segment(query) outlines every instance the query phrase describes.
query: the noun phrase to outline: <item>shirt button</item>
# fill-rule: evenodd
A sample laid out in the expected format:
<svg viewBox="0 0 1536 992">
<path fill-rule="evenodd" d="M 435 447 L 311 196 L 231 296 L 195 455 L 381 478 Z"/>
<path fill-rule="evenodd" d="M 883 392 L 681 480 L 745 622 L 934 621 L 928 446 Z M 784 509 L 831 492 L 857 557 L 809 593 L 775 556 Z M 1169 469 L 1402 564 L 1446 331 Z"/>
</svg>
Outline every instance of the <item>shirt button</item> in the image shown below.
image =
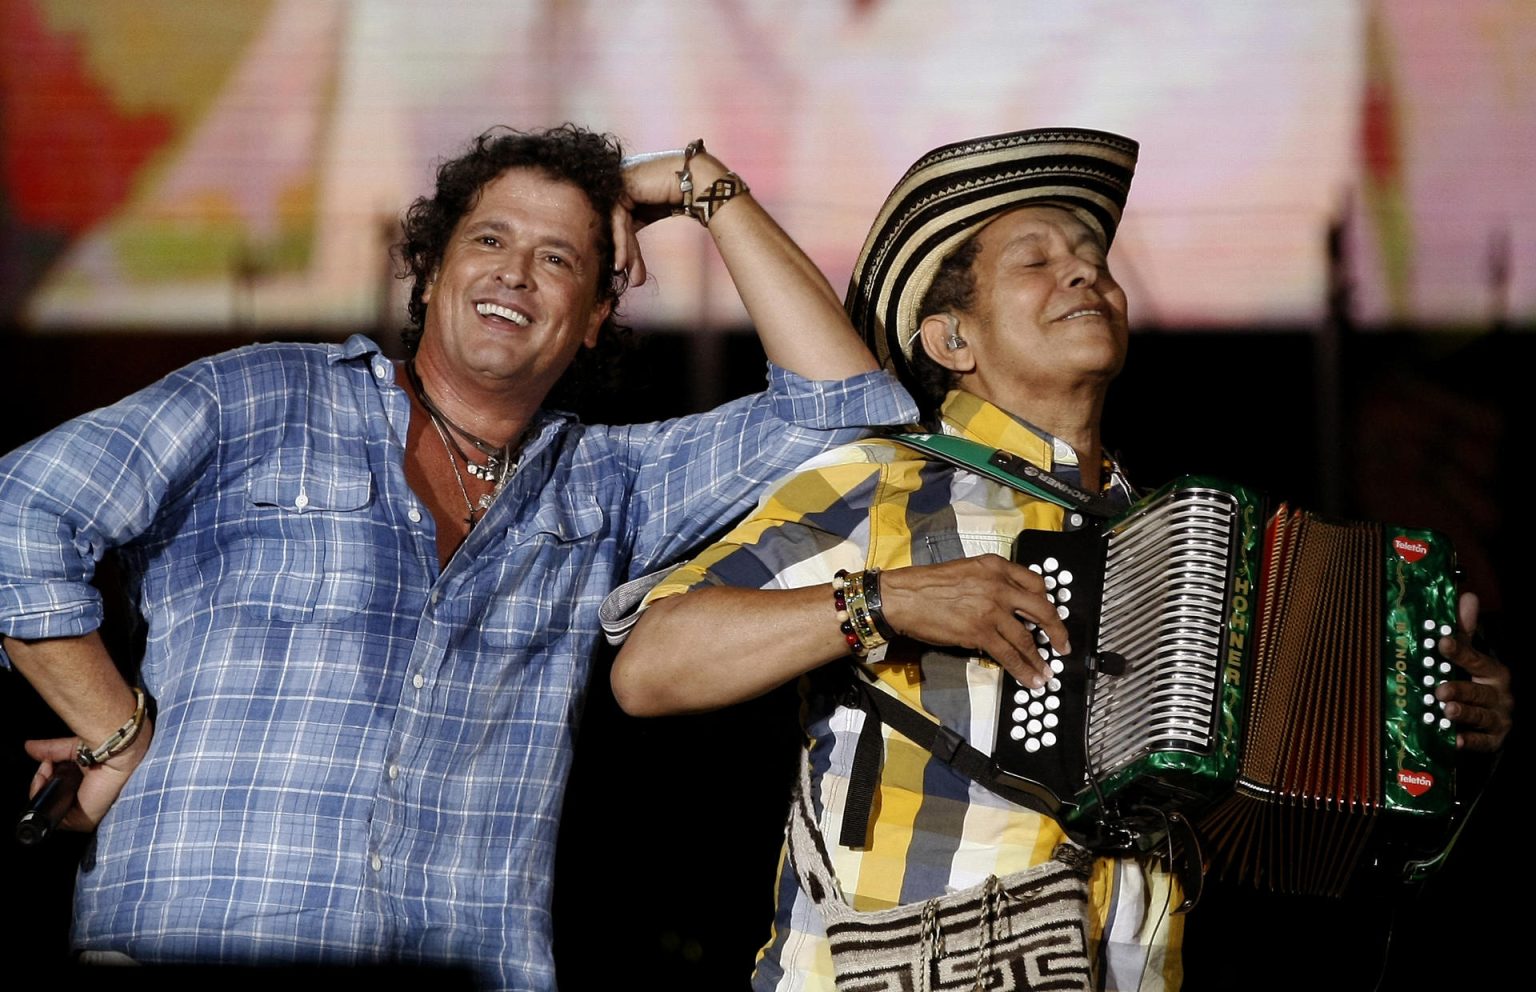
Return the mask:
<svg viewBox="0 0 1536 992">
<path fill-rule="evenodd" d="M 390 780 L 396 780 L 399 775 L 399 766 L 396 764 L 390 764 L 387 769 L 387 774 Z"/>
<path fill-rule="evenodd" d="M 440 591 L 434 590 L 430 595 L 429 600 L 431 605 L 436 606 L 440 602 L 441 596 Z"/>
<path fill-rule="evenodd" d="M 423 687 L 424 683 L 424 678 L 421 673 L 416 673 L 414 676 L 412 681 L 415 688 L 419 689 Z"/>
<path fill-rule="evenodd" d="M 377 379 L 383 379 L 386 375 L 386 360 L 382 359 L 376 359 L 373 366 L 373 371 Z"/>
<path fill-rule="evenodd" d="M 382 866 L 382 860 L 377 853 L 373 853 L 370 857 L 370 867 L 376 872 L 381 870 Z"/>
<path fill-rule="evenodd" d="M 294 502 L 295 507 L 302 509 L 306 507 L 309 503 L 309 499 L 306 494 L 300 493 L 296 498 Z"/>
<path fill-rule="evenodd" d="M 414 523 L 418 523 L 422 520 L 422 515 L 420 511 L 414 507 L 408 510 L 407 516 L 410 521 Z"/>
</svg>

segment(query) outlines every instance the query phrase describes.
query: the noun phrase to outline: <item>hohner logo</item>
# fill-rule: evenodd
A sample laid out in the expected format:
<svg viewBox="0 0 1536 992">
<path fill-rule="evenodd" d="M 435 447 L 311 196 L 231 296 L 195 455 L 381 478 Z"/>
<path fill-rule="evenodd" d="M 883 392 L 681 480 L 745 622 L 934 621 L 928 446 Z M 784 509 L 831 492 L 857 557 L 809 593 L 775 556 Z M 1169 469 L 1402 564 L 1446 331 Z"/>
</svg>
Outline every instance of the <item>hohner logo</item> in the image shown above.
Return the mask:
<svg viewBox="0 0 1536 992">
<path fill-rule="evenodd" d="M 1419 797 L 1429 790 L 1434 784 L 1434 779 L 1432 775 L 1426 772 L 1403 769 L 1398 772 L 1398 782 L 1411 796 Z"/>
<path fill-rule="evenodd" d="M 1413 539 L 1402 536 L 1395 536 L 1392 542 L 1394 548 L 1401 558 L 1410 563 L 1416 562 L 1429 553 L 1429 545 L 1421 540 Z"/>
<path fill-rule="evenodd" d="M 1250 590 L 1250 584 L 1240 572 L 1233 580 L 1232 615 L 1228 636 L 1226 663 L 1224 673 L 1224 679 L 1227 684 L 1235 686 L 1240 684 L 1243 658 L 1249 624 L 1249 605 L 1247 597 Z"/>
</svg>

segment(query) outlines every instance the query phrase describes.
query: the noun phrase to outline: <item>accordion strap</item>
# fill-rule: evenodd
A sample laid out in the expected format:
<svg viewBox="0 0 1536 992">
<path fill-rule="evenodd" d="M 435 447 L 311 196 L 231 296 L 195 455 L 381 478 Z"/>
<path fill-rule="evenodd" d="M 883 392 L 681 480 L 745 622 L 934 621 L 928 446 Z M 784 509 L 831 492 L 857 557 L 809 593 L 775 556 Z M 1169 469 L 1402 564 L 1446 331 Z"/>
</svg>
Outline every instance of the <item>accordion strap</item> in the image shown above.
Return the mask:
<svg viewBox="0 0 1536 992">
<path fill-rule="evenodd" d="M 1125 508 L 1113 500 L 1073 485 L 1017 455 L 1003 449 L 995 449 L 963 437 L 934 433 L 891 433 L 887 438 L 978 474 L 1068 509 L 1079 510 L 1100 518 L 1110 518 L 1122 513 Z"/>
</svg>

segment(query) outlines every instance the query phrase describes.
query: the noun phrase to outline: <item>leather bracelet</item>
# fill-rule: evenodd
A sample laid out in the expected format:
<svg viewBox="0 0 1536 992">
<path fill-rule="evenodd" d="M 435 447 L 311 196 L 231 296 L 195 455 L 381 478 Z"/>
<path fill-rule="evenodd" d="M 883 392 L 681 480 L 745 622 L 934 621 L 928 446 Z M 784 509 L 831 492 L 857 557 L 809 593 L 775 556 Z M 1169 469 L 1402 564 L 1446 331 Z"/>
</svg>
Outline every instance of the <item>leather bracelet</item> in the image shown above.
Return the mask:
<svg viewBox="0 0 1536 992">
<path fill-rule="evenodd" d="M 146 715 L 146 696 L 142 689 L 135 687 L 133 690 L 136 702 L 134 712 L 126 722 L 96 748 L 90 750 L 82 740 L 76 747 L 75 761 L 83 769 L 88 769 L 101 764 L 126 750 L 138 736 L 144 724 Z"/>
<path fill-rule="evenodd" d="M 880 588 L 880 569 L 872 568 L 865 571 L 864 586 L 864 596 L 868 612 L 879 635 L 887 641 L 895 640 L 898 635 L 883 615 L 883 607 Z"/>
</svg>

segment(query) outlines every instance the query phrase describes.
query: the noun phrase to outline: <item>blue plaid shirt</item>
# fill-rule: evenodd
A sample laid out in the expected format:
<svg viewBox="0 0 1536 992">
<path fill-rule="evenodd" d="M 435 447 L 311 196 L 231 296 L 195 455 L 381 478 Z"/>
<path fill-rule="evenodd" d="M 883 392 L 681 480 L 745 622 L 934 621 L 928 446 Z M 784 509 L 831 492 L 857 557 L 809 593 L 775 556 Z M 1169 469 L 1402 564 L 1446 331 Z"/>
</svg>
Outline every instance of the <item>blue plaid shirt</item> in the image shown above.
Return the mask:
<svg viewBox="0 0 1536 992">
<path fill-rule="evenodd" d="M 681 555 L 750 508 L 761 487 L 816 453 L 856 436 L 856 426 L 901 423 L 916 416 L 907 395 L 883 372 L 822 384 L 770 368 L 770 390 L 698 416 L 629 427 L 588 427 L 563 414 L 542 413 L 518 471 L 445 569 L 439 570 L 431 515 L 406 483 L 402 453 L 410 407 L 389 362 L 362 336 L 340 345 L 256 345 L 197 362 L 116 404 L 70 422 L 0 460 L 0 631 L 24 639 L 80 635 L 98 627 L 103 609 L 90 577 L 104 551 L 118 548 L 148 634 L 140 681 L 159 706 L 152 748 L 99 828 L 79 868 L 73 941 L 81 949 L 116 949 L 144 962 L 364 964 L 391 961 L 475 968 L 493 988 L 553 988 L 550 906 L 557 825 L 605 592 Z"/>
</svg>

